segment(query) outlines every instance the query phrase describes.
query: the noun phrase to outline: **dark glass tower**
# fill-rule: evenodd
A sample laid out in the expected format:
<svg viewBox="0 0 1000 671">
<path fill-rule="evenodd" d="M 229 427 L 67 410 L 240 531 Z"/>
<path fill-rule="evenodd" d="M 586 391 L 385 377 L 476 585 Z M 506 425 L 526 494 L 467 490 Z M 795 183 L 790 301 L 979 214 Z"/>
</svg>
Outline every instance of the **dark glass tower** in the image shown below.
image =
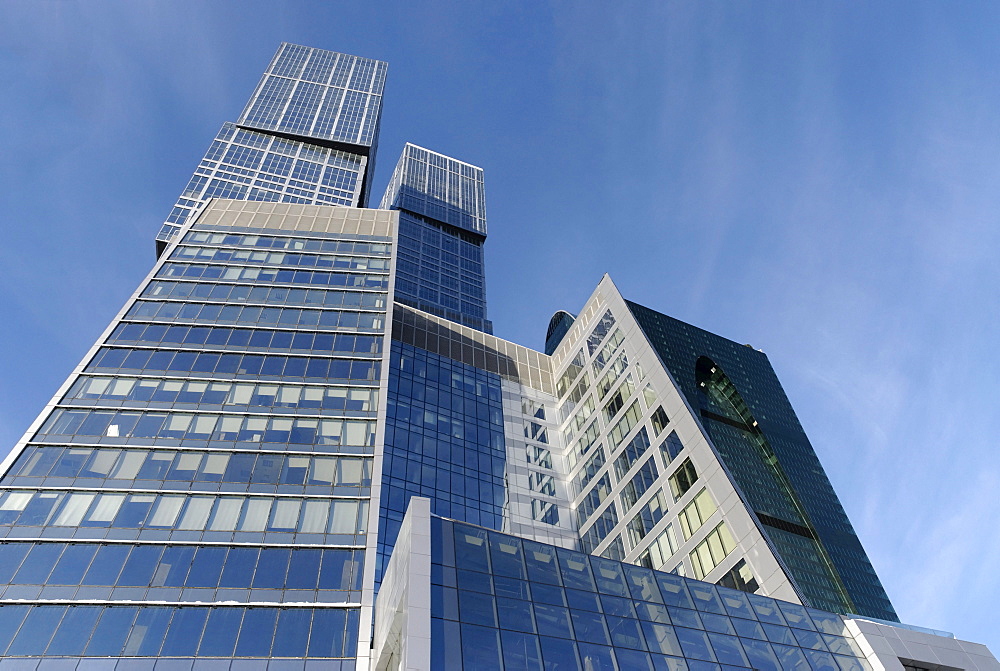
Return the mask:
<svg viewBox="0 0 1000 671">
<path fill-rule="evenodd" d="M 710 436 L 721 457 L 803 592 L 816 607 L 839 612 L 857 613 L 888 620 L 897 620 L 896 614 L 765 354 L 631 302 L 628 306 Z"/>
</svg>

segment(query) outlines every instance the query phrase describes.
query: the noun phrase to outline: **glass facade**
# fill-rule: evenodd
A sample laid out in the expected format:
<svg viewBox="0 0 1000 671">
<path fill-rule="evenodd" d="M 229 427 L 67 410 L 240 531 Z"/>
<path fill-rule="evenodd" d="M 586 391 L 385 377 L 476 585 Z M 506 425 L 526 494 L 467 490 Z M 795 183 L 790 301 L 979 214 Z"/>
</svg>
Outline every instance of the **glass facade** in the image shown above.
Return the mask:
<svg viewBox="0 0 1000 671">
<path fill-rule="evenodd" d="M 493 324 L 487 319 L 483 249 L 486 233 L 484 177 L 482 169 L 407 143 L 382 200 L 381 208 L 400 210 L 399 255 L 396 276 L 396 301 L 491 334 Z"/>
<path fill-rule="evenodd" d="M 691 407 L 695 409 L 729 471 L 742 490 L 801 589 L 813 604 L 838 612 L 856 613 L 891 621 L 898 620 L 894 610 L 768 360 L 762 352 L 715 335 L 631 302 L 627 305 Z"/>
<path fill-rule="evenodd" d="M 248 103 L 235 123 L 225 122 L 175 204 L 157 236 L 160 246 L 174 236 L 179 228 L 200 207 L 211 198 L 366 207 L 377 146 L 382 94 L 388 65 L 383 62 L 283 42 L 276 53 Z"/>
<path fill-rule="evenodd" d="M 392 344 L 384 453 L 382 465 L 382 492 L 377 577 L 390 554 L 411 496 L 430 497 L 434 513 L 498 529 L 502 528 L 505 500 L 505 447 L 500 376 L 394 340 Z"/>
<path fill-rule="evenodd" d="M 0 481 L 0 638 L 5 664 L 26 668 L 49 658 L 107 658 L 106 666 L 155 657 L 188 667 L 199 657 L 258 667 L 270 660 L 324 658 L 335 668 L 354 669 L 358 647 L 387 310 L 394 214 L 385 211 L 215 200 L 170 243 L 153 271 L 40 419 Z"/>
<path fill-rule="evenodd" d="M 739 669 L 826 671 L 864 671 L 871 668 L 840 615 L 536 542 L 458 522 L 435 517 L 431 519 L 431 668 L 640 670 Z"/>
</svg>

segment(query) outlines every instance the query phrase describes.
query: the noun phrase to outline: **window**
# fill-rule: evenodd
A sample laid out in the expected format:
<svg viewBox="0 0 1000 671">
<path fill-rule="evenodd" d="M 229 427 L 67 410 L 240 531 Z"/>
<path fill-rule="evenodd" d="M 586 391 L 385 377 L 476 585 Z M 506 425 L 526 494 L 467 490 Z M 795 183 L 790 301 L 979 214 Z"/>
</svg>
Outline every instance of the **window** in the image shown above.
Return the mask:
<svg viewBox="0 0 1000 671">
<path fill-rule="evenodd" d="M 618 480 L 622 480 L 631 467 L 642 458 L 650 443 L 644 426 L 624 449 L 620 455 L 615 461 L 615 469 Z"/>
<path fill-rule="evenodd" d="M 667 467 L 680 453 L 685 448 L 676 433 L 676 431 L 672 431 L 660 445 L 660 451 L 664 466 Z"/>
<path fill-rule="evenodd" d="M 658 406 L 651 417 L 651 421 L 655 434 L 658 435 L 663 431 L 668 424 L 669 420 L 662 406 Z"/>
<path fill-rule="evenodd" d="M 690 539 L 717 509 L 713 499 L 707 489 L 702 489 L 691 502 L 686 505 L 678 517 L 685 539 Z"/>
<path fill-rule="evenodd" d="M 690 554 L 695 578 L 701 580 L 719 565 L 735 548 L 735 543 L 724 522 L 720 522 L 718 526 L 714 528 L 702 542 L 698 544 Z"/>
<path fill-rule="evenodd" d="M 698 477 L 697 473 L 693 464 L 688 457 L 669 479 L 670 487 L 675 501 L 681 498 L 693 485 Z"/>
<path fill-rule="evenodd" d="M 745 559 L 740 559 L 735 566 L 720 579 L 716 584 L 736 590 L 752 593 L 760 587 L 758 583 Z"/>
<path fill-rule="evenodd" d="M 627 529 L 632 547 L 637 547 L 656 523 L 663 518 L 667 510 L 667 501 L 662 491 L 658 491 L 638 512 L 629 523 Z"/>
<path fill-rule="evenodd" d="M 654 570 L 661 570 L 664 565 L 676 551 L 676 543 L 672 524 L 668 524 L 666 528 L 662 531 L 639 558 L 641 563 Z"/>
</svg>

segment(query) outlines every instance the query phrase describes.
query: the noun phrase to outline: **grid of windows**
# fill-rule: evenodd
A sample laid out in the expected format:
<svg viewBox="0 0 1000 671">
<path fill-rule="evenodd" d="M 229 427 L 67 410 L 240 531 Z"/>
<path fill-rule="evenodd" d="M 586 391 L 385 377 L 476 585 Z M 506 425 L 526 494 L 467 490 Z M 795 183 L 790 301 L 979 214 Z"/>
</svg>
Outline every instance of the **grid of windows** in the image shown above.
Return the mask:
<svg viewBox="0 0 1000 671">
<path fill-rule="evenodd" d="M 838 615 L 630 565 L 549 546 L 447 520 L 432 518 L 431 623 L 432 668 L 446 670 L 468 668 L 718 669 L 720 664 L 729 669 L 814 669 L 818 671 L 869 671 L 870 667 Z"/>
<path fill-rule="evenodd" d="M 331 149 L 250 130 L 228 122 L 221 129 L 172 209 L 157 237 L 161 242 L 170 240 L 198 207 L 211 198 L 231 198 L 244 200 L 356 206 L 364 205 L 361 190 L 369 160 L 363 154 Z M 272 114 L 280 114 L 284 100 L 290 92 L 285 79 L 275 78 L 260 95 L 261 108 Z M 329 178 L 324 177 L 327 170 L 331 173 Z"/>
<path fill-rule="evenodd" d="M 113 488 L 134 486 L 139 489 L 162 488 L 164 483 L 184 483 L 194 490 L 242 491 L 317 494 L 368 496 L 371 483 L 373 461 L 369 458 L 346 456 L 314 456 L 259 452 L 235 452 L 164 449 L 152 450 L 63 446 L 33 446 L 23 452 L 4 477 L 3 484 L 16 486 L 71 487 L 107 486 Z"/>
<path fill-rule="evenodd" d="M 252 658 L 353 657 L 356 653 L 359 610 L 343 608 L 207 607 L 202 606 L 36 605 L 2 604 L 0 608 L 0 653 L 9 658 L 49 656 L 66 657 L 235 657 Z"/>
<path fill-rule="evenodd" d="M 429 219 L 403 211 L 400 215 L 399 256 L 396 269 L 396 299 L 419 309 L 489 332 L 493 329 L 486 319 L 485 282 L 482 245 L 484 241 L 442 226 Z"/>
<path fill-rule="evenodd" d="M 406 210 L 486 237 L 485 195 L 483 171 L 479 168 L 426 149 L 407 143 L 393 174 L 382 201 L 381 208 Z"/>
<path fill-rule="evenodd" d="M 378 389 L 356 387 L 209 381 L 184 379 L 123 377 L 81 375 L 62 399 L 63 404 L 91 404 L 95 402 L 102 406 L 132 405 L 136 403 L 163 409 L 252 410 L 263 408 L 280 408 L 289 411 L 300 410 L 309 414 L 345 414 L 374 413 L 377 408 Z"/>
<path fill-rule="evenodd" d="M 227 281 L 242 281 L 264 282 L 275 284 L 285 284 L 289 283 L 362 289 L 383 290 L 388 289 L 388 277 L 384 275 L 371 275 L 351 273 L 299 270 L 280 270 L 271 268 L 241 267 L 229 265 L 217 265 L 174 263 L 165 263 L 158 272 L 157 277 L 221 279 Z"/>
<path fill-rule="evenodd" d="M 392 345 L 383 467 L 379 554 L 383 561 L 390 554 L 411 495 L 430 497 L 434 513 L 497 528 L 502 524 L 504 511 L 506 448 L 504 440 L 501 380 L 498 375 L 393 340 Z"/>
<path fill-rule="evenodd" d="M 116 601 L 154 600 L 167 601 L 183 598 L 186 589 L 189 596 L 198 596 L 204 601 L 283 601 L 285 594 L 276 598 L 272 590 L 291 590 L 288 600 L 343 602 L 360 602 L 363 551 L 341 548 L 306 548 L 211 545 L 179 545 L 42 541 L 26 542 L 0 542 L 0 592 L 5 600 L 22 599 L 104 599 Z M 205 590 L 224 590 L 214 594 Z"/>
<path fill-rule="evenodd" d="M 247 536 L 234 537 L 232 532 L 256 534 L 255 541 L 274 541 L 278 538 L 262 532 L 278 532 L 281 537 L 295 535 L 305 542 L 333 543 L 353 545 L 362 543 L 367 523 L 367 500 L 318 498 L 310 499 L 220 495 L 139 493 L 96 491 L 64 491 L 10 489 L 0 496 L 0 527 L 48 527 L 108 529 L 138 529 L 161 532 L 158 536 L 178 540 L 239 540 Z M 82 537 L 103 537 L 103 533 L 82 535 Z"/>
<path fill-rule="evenodd" d="M 357 609 L 288 607 L 287 603 L 358 604 L 369 512 L 375 433 L 391 247 L 384 239 L 335 234 L 215 232 L 201 228 L 166 253 L 173 256 L 138 292 L 139 296 L 45 417 L 6 475 L 0 493 L 0 550 L 0 646 L 8 657 L 44 655 L 262 657 L 353 657 L 359 633 Z M 249 171 L 268 164 L 293 176 L 318 180 L 323 163 L 292 143 L 239 131 L 231 142 L 213 146 L 215 156 Z M 321 623 L 322 640 L 309 633 L 315 622 Z M 86 601 L 67 609 L 51 601 Z M 293 161 L 267 161 L 273 151 Z M 10 599 L 22 600 L 23 611 L 11 609 Z M 152 613 L 165 628 L 153 632 Z M 196 183 L 210 190 L 211 179 Z"/>
</svg>

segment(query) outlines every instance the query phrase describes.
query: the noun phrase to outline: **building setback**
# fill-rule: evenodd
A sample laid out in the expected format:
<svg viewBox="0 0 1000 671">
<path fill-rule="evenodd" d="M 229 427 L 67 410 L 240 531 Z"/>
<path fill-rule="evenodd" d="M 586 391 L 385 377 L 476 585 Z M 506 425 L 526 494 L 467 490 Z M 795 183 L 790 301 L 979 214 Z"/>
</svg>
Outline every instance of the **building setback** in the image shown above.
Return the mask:
<svg viewBox="0 0 1000 671">
<path fill-rule="evenodd" d="M 150 273 L 0 466 L 0 671 L 340 669 L 809 669 L 817 670 L 1000 669 L 988 648 L 900 623 L 764 354 L 629 302 L 606 275 L 576 315 L 562 310 L 551 319 L 544 353 L 495 337 L 486 310 L 483 256 L 486 228 L 483 170 L 407 143 L 378 210 L 368 208 L 386 63 L 282 43 L 241 116 L 224 125 L 157 236 L 158 258 Z"/>
</svg>

